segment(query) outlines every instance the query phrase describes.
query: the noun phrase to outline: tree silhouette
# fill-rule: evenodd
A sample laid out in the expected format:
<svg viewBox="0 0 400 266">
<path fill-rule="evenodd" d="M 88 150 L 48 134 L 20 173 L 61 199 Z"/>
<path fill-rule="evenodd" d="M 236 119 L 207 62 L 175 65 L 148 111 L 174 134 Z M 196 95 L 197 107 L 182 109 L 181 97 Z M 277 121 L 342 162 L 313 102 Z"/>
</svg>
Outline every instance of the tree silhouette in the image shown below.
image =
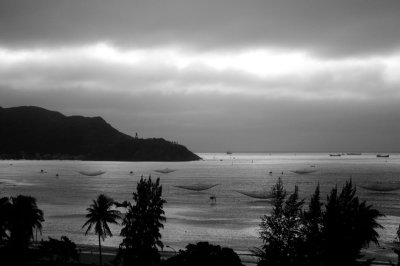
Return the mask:
<svg viewBox="0 0 400 266">
<path fill-rule="evenodd" d="M 356 195 L 356 190 L 351 181 L 347 181 L 339 195 L 336 187 L 333 189 L 327 199 L 326 208 L 323 218 L 323 229 L 322 227 L 324 265 L 357 265 L 357 259 L 361 258 L 360 252 L 362 248 L 367 246 L 371 242 L 378 244 L 379 235 L 375 230 L 382 227 L 376 220 L 383 215 L 378 210 L 373 209 L 371 205 L 367 205 L 365 201 L 360 202 Z"/>
<path fill-rule="evenodd" d="M 287 199 L 286 196 L 286 191 L 283 187 L 281 179 L 279 177 L 277 184 L 272 188 L 273 200 L 273 209 L 271 215 L 263 215 L 260 227 L 260 237 L 263 241 L 263 245 L 261 249 L 252 250 L 260 257 L 259 266 L 268 265 L 274 265 L 278 266 L 282 265 L 297 265 L 302 260 L 298 251 L 301 245 L 304 241 L 304 236 L 301 231 L 302 225 L 302 208 L 304 201 L 299 199 L 297 185 L 294 191 Z"/>
<path fill-rule="evenodd" d="M 39 209 L 36 203 L 36 199 L 30 196 L 20 195 L 16 197 L 11 197 L 10 211 L 8 228 L 10 233 L 10 237 L 9 241 L 11 246 L 22 251 L 27 249 L 31 240 L 33 237 L 34 228 L 41 231 L 42 227 L 42 223 L 44 220 L 43 215 L 43 211 Z"/>
<path fill-rule="evenodd" d="M 0 244 L 3 244 L 8 238 L 7 229 L 8 231 L 8 220 L 10 213 L 10 208 L 11 206 L 10 201 L 8 197 L 3 197 L 1 198 L 0 199 Z"/>
<path fill-rule="evenodd" d="M 99 259 L 100 265 L 102 265 L 102 261 L 101 240 L 104 240 L 108 236 L 112 236 L 112 234 L 108 224 L 118 224 L 118 219 L 120 219 L 120 211 L 112 209 L 114 204 L 114 200 L 106 196 L 107 195 L 100 194 L 97 199 L 93 201 L 89 208 L 87 208 L 88 213 L 85 215 L 88 219 L 82 227 L 82 228 L 87 227 L 85 234 L 86 236 L 93 226 L 96 235 L 98 235 L 99 249 Z"/>
<path fill-rule="evenodd" d="M 180 250 L 178 255 L 172 257 L 168 259 L 161 264 L 164 266 L 205 266 L 203 265 L 212 266 L 243 266 L 240 257 L 230 248 L 223 247 L 222 249 L 219 245 L 212 245 L 207 242 L 199 242 L 196 244 L 190 244 L 186 246 L 186 250 Z"/>
<path fill-rule="evenodd" d="M 260 236 L 263 241 L 262 248 L 253 250 L 260 257 L 259 266 L 270 265 L 302 265 L 321 266 L 346 265 L 350 266 L 359 264 L 357 260 L 361 257 L 360 250 L 371 242 L 378 243 L 379 236 L 376 229 L 382 227 L 376 220 L 383 215 L 364 201 L 360 202 L 356 195 L 356 190 L 351 181 L 346 182 L 339 195 L 336 187 L 332 189 L 325 205 L 320 202 L 319 184 L 312 197 L 307 211 L 302 211 L 304 201 L 298 199 L 298 188 L 287 198 L 280 178 L 272 191 L 274 196 L 273 203 L 273 209 L 270 215 L 262 216 Z"/>
<path fill-rule="evenodd" d="M 322 257 L 321 247 L 322 243 L 322 226 L 323 212 L 322 207 L 323 205 L 320 200 L 320 188 L 319 183 L 312 196 L 308 208 L 308 210 L 304 212 L 303 216 L 304 222 L 303 232 L 305 236 L 305 242 L 302 248 L 303 252 L 306 254 L 305 259 L 305 265 L 315 266 L 322 265 L 320 264 Z"/>
<path fill-rule="evenodd" d="M 2 246 L 1 248 L 0 255 L 2 259 L 2 265 L 23 265 L 30 257 L 29 247 L 30 243 L 33 238 L 33 233 L 34 229 L 41 230 L 42 226 L 41 224 L 44 220 L 42 211 L 38 208 L 35 198 L 28 196 L 19 195 L 18 197 L 4 198 L 0 199 L 1 223 Z"/>
<path fill-rule="evenodd" d="M 142 177 L 137 185 L 137 191 L 133 193 L 133 197 L 134 203 L 125 202 L 127 212 L 123 220 L 121 234 L 124 238 L 121 244 L 117 259 L 123 258 L 125 265 L 137 264 L 138 265 L 149 265 L 152 260 L 159 260 L 159 253 L 157 247 L 163 248 L 163 244 L 161 240 L 160 228 L 164 228 L 162 222 L 167 221 L 164 216 L 163 205 L 166 201 L 161 198 L 162 194 L 162 188 L 159 177 L 154 183 L 150 176 L 147 180 Z"/>
<path fill-rule="evenodd" d="M 400 224 L 396 232 L 396 236 L 393 242 L 394 245 L 393 250 L 395 254 L 396 254 L 398 258 L 397 261 L 398 259 L 397 265 L 400 266 Z"/>
</svg>

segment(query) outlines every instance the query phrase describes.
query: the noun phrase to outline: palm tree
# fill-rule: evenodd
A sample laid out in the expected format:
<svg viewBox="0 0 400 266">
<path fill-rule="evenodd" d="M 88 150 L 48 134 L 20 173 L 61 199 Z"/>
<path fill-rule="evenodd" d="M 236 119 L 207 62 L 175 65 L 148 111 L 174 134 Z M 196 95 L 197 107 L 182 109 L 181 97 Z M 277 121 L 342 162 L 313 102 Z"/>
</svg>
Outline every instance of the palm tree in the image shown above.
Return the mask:
<svg viewBox="0 0 400 266">
<path fill-rule="evenodd" d="M 99 257 L 100 265 L 102 265 L 101 240 L 104 240 L 108 236 L 112 236 L 108 223 L 114 224 L 118 224 L 117 220 L 121 218 L 121 213 L 117 210 L 110 209 L 115 204 L 113 199 L 106 196 L 107 195 L 100 194 L 97 199 L 98 200 L 93 200 L 93 202 L 87 210 L 86 218 L 89 218 L 82 227 L 83 228 L 87 226 L 87 231 L 86 229 L 85 235 L 87 235 L 94 225 L 94 232 L 98 235 L 99 247 Z"/>
<path fill-rule="evenodd" d="M 42 230 L 42 224 L 41 224 L 44 220 L 43 215 L 43 211 L 39 209 L 36 203 L 36 199 L 30 196 L 20 195 L 16 197 L 11 197 L 9 228 L 10 234 L 10 242 L 13 247 L 24 250 L 28 248 L 31 239 L 33 239 L 33 233 L 34 229 Z"/>
</svg>

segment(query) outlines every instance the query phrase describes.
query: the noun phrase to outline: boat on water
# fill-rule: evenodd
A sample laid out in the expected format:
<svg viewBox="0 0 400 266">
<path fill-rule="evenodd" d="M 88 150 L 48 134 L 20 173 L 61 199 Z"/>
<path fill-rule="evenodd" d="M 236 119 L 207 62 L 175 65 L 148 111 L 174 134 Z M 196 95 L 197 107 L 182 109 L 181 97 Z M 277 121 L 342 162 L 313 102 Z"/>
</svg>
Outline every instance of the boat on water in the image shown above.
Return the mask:
<svg viewBox="0 0 400 266">
<path fill-rule="evenodd" d="M 377 154 L 376 157 L 381 158 L 388 158 L 389 156 L 389 154 Z"/>
<path fill-rule="evenodd" d="M 393 191 L 400 190 L 400 182 L 376 182 L 372 183 L 359 185 L 358 186 L 366 190 L 374 191 L 379 192 L 388 192 Z"/>
<path fill-rule="evenodd" d="M 331 154 L 328 156 L 335 157 L 339 157 L 342 155 L 339 153 L 335 154 Z"/>
<path fill-rule="evenodd" d="M 162 169 L 154 170 L 154 171 L 159 173 L 166 174 L 176 171 L 177 170 L 173 169 L 165 168 L 166 169 Z"/>
<path fill-rule="evenodd" d="M 260 199 L 264 200 L 273 198 L 273 196 L 271 192 L 269 191 L 252 191 L 238 190 L 234 190 L 237 192 L 249 197 L 253 198 Z"/>
<path fill-rule="evenodd" d="M 86 176 L 98 176 L 103 174 L 107 172 L 105 171 L 80 171 L 79 173 Z"/>
<path fill-rule="evenodd" d="M 345 154 L 349 155 L 362 155 L 362 153 L 357 153 L 352 152 L 348 153 Z"/>
<path fill-rule="evenodd" d="M 198 184 L 189 185 L 185 185 L 173 186 L 175 187 L 188 190 L 195 191 L 201 191 L 209 189 L 218 185 L 219 184 L 206 184 L 196 183 Z"/>
<path fill-rule="evenodd" d="M 227 155 L 231 155 L 234 154 L 230 151 L 227 151 L 226 153 Z"/>
</svg>

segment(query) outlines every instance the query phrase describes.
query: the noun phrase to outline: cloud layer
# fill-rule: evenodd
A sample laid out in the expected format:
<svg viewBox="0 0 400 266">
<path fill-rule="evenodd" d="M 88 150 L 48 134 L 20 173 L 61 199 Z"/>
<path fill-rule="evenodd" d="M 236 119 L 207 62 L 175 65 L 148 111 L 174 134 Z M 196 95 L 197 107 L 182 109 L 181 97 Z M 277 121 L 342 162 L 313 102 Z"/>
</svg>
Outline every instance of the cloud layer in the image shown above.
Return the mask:
<svg viewBox="0 0 400 266">
<path fill-rule="evenodd" d="M 205 0 L 201 1 L 175 0 L 166 1 L 152 0 L 123 0 L 115 1 L 101 0 L 67 1 L 38 0 L 34 1 L 14 0 L 0 0 L 0 34 L 3 45 L 14 45 L 23 46 L 27 45 L 44 46 L 77 44 L 107 41 L 118 45 L 135 46 L 157 46 L 167 44 L 176 44 L 205 50 L 250 48 L 267 46 L 281 48 L 306 50 L 311 53 L 322 54 L 326 56 L 347 56 L 357 54 L 375 54 L 390 53 L 399 49 L 400 39 L 400 20 L 398 14 L 400 2 L 396 0 L 295 0 L 252 0 L 248 1 L 236 0 Z"/>
<path fill-rule="evenodd" d="M 80 88 L 84 90 L 117 92 L 121 91 L 132 94 L 149 93 L 178 94 L 200 94 L 205 93 L 229 95 L 234 94 L 268 98 L 291 98 L 300 100 L 329 99 L 375 100 L 379 98 L 396 98 L 400 96 L 398 91 L 400 67 L 400 53 L 381 57 L 374 57 L 328 60 L 312 57 L 301 51 L 276 51 L 271 49 L 243 51 L 235 53 L 201 52 L 187 51 L 171 47 L 159 48 L 123 50 L 104 44 L 96 44 L 91 46 L 44 50 L 14 50 L 0 49 L 0 84 L 10 88 L 31 90 Z"/>
<path fill-rule="evenodd" d="M 384 57 L 372 57 L 330 60 L 314 57 L 300 51 L 253 50 L 236 53 L 200 52 L 173 47 L 158 48 L 120 49 L 103 43 L 79 47 L 36 50 L 20 50 L 0 49 L 0 87 L 5 104 L 10 106 L 23 104 L 43 106 L 71 114 L 102 115 L 122 131 L 132 134 L 137 131 L 148 137 L 160 136 L 186 143 L 196 151 L 215 151 L 234 148 L 239 150 L 318 151 L 333 149 L 346 150 L 394 150 L 398 148 L 392 141 L 396 134 L 400 133 L 400 127 L 395 124 L 400 118 L 397 105 L 400 97 L 398 87 L 399 55 L 395 54 Z M 390 136 L 382 140 L 382 134 Z"/>
<path fill-rule="evenodd" d="M 34 1 L 0 0 L 0 106 L 35 105 L 61 111 L 67 114 L 100 115 L 117 128 L 129 134 L 137 132 L 144 137 L 163 137 L 183 143 L 196 151 L 346 151 L 399 151 L 400 144 L 397 140 L 400 130 L 400 20 L 398 13 L 400 2 L 396 0 L 295 0 L 268 1 L 216 0 L 192 1 L 182 0 L 160 1 L 156 0 L 116 1 L 101 0 L 67 1 L 39 0 Z"/>
</svg>

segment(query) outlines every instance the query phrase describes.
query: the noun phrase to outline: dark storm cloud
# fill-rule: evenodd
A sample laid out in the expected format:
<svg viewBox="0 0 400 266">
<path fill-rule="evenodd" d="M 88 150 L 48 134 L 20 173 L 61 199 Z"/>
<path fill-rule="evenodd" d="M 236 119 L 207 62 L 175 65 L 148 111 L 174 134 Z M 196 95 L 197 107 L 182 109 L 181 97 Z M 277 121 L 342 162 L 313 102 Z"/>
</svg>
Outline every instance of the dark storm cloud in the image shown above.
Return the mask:
<svg viewBox="0 0 400 266">
<path fill-rule="evenodd" d="M 45 46 L 78 44 L 105 41 L 127 46 L 162 46 L 168 44 L 177 44 L 199 49 L 235 49 L 251 47 L 274 47 L 303 50 L 330 56 L 350 56 L 354 54 L 385 54 L 400 49 L 400 2 L 396 0 L 284 0 L 277 1 L 267 0 L 252 1 L 232 0 L 212 0 L 194 1 L 182 0 L 160 1 L 156 0 L 120 1 L 96 0 L 70 1 L 38 0 L 33 1 L 15 0 L 0 0 L 0 41 L 4 46 L 17 45 L 21 47 L 32 46 Z"/>
</svg>

